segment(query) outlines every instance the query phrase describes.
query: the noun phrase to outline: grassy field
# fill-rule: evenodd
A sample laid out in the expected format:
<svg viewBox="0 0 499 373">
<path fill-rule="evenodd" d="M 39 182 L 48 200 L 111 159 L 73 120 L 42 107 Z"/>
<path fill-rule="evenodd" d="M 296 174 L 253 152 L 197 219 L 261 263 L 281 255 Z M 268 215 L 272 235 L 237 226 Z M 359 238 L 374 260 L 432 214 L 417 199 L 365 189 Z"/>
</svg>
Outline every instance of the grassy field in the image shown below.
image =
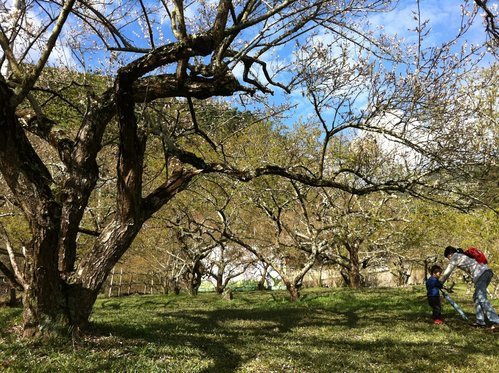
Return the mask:
<svg viewBox="0 0 499 373">
<path fill-rule="evenodd" d="M 92 332 L 78 341 L 25 342 L 14 333 L 20 321 L 21 309 L 0 308 L 0 372 L 292 372 L 475 372 L 479 371 L 499 372 L 499 333 L 469 327 L 449 305 L 445 305 L 446 324 L 438 326 L 432 324 L 422 287 L 400 289 L 371 289 L 352 291 L 348 289 L 326 290 L 318 289 L 305 291 L 302 300 L 291 304 L 284 293 L 266 292 L 237 292 L 233 301 L 225 301 L 213 294 L 201 294 L 197 297 L 182 296 L 136 296 L 98 300 L 92 319 Z M 473 312 L 470 299 L 461 291 L 453 296 L 469 314 Z M 499 309 L 499 303 L 496 299 L 493 304 Z"/>
</svg>

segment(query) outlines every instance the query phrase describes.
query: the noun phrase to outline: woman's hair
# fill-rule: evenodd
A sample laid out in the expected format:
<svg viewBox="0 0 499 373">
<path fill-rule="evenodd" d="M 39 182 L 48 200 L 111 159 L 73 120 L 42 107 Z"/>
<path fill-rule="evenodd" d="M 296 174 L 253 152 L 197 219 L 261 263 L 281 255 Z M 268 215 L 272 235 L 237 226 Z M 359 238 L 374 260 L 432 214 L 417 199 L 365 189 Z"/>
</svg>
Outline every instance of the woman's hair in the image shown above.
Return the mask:
<svg viewBox="0 0 499 373">
<path fill-rule="evenodd" d="M 451 254 L 458 253 L 463 253 L 463 250 L 459 248 L 456 248 L 452 246 L 447 246 L 444 251 L 444 257 L 446 257 Z"/>
<path fill-rule="evenodd" d="M 438 272 L 442 272 L 442 267 L 441 267 L 438 265 L 434 265 L 430 268 L 430 272 L 432 275 Z"/>
</svg>

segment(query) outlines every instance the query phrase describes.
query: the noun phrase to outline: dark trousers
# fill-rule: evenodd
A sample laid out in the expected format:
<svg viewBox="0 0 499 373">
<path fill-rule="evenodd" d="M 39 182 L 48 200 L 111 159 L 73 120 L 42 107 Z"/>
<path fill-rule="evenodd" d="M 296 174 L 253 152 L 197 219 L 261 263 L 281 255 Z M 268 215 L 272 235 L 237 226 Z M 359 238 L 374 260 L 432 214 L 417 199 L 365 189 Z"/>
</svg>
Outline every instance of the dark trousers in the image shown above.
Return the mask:
<svg viewBox="0 0 499 373">
<path fill-rule="evenodd" d="M 440 296 L 433 296 L 428 298 L 429 305 L 432 307 L 432 317 L 434 320 L 439 319 L 441 319 L 441 301 Z"/>
</svg>

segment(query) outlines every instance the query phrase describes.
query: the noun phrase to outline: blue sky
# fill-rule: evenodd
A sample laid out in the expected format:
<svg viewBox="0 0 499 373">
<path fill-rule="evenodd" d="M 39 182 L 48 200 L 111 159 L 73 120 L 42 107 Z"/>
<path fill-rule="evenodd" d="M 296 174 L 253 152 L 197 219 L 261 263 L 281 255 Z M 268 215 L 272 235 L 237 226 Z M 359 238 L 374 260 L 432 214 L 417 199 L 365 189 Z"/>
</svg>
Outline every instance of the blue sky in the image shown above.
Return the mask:
<svg viewBox="0 0 499 373">
<path fill-rule="evenodd" d="M 437 47 L 450 40 L 458 34 L 461 26 L 461 8 L 465 2 L 456 0 L 422 0 L 420 4 L 421 22 L 428 21 L 426 27 L 428 34 L 424 39 L 423 48 Z M 391 35 L 395 35 L 409 43 L 417 42 L 417 33 L 413 30 L 419 25 L 415 17 L 418 11 L 416 1 L 410 0 L 401 0 L 396 9 L 391 12 L 374 14 L 370 15 L 370 21 L 374 27 L 382 27 L 383 31 Z M 463 43 L 472 44 L 483 44 L 486 39 L 485 27 L 480 17 L 478 16 L 455 49 L 458 50 Z M 291 101 L 296 107 L 294 120 L 298 117 L 305 119 L 309 116 L 314 116 L 313 108 L 298 90 L 291 95 Z M 493 56 L 485 57 L 484 64 L 492 62 Z M 281 102 L 282 96 L 278 95 L 272 98 L 277 103 Z"/>
<path fill-rule="evenodd" d="M 466 5 L 469 9 L 474 2 L 470 0 L 420 0 L 421 19 L 430 21 L 428 25 L 431 31 L 426 43 L 428 45 L 432 44 L 436 45 L 448 39 L 458 31 L 460 24 L 461 6 Z M 410 40 L 416 37 L 413 31 L 417 24 L 413 17 L 413 12 L 417 11 L 416 0 L 399 0 L 397 6 L 393 11 L 381 13 L 371 13 L 370 20 L 374 27 L 383 27 L 386 33 L 394 35 Z M 158 22 L 155 32 L 156 46 L 173 40 L 168 18 L 159 1 L 145 1 L 150 6 L 157 5 L 151 18 Z M 127 35 L 137 46 L 147 47 L 148 37 L 136 24 L 124 28 Z M 485 39 L 485 28 L 481 19 L 476 19 L 466 38 L 471 43 L 482 43 Z M 51 61 L 55 64 L 58 56 L 65 55 L 67 59 L 71 59 L 71 52 L 67 50 L 67 46 L 60 45 Z M 199 18 L 195 5 L 191 5 L 186 12 L 186 16 L 194 19 Z M 206 6 L 215 8 L 218 0 L 203 0 Z M 488 0 L 489 7 L 497 12 L 499 2 Z M 33 14 L 30 20 L 35 24 L 39 22 L 37 18 L 43 14 L 41 11 L 39 15 Z M 281 48 L 280 55 L 289 55 L 289 50 Z M 7 0 L 6 4 L 9 9 L 15 0 Z M 69 34 L 73 22 L 64 29 Z M 129 14 L 134 12 L 129 8 L 121 8 Z M 87 36 L 85 39 L 90 46 L 92 39 Z M 74 64 L 79 65 L 75 59 Z M 191 4 L 197 4 L 194 0 Z M 195 28 L 190 31 L 196 32 Z M 97 61 L 91 62 L 96 65 Z M 129 58 L 134 56 L 128 54 Z M 114 3 L 119 4 L 120 0 Z M 108 62 L 107 58 L 103 61 Z"/>
</svg>

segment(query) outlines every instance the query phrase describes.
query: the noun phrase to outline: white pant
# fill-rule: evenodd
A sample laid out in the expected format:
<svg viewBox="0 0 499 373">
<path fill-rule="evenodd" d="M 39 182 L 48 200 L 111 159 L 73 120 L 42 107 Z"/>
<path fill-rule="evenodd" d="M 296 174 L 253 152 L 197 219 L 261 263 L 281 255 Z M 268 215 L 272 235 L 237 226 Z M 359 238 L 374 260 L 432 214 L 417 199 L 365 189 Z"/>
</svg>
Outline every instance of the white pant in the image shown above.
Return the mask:
<svg viewBox="0 0 499 373">
<path fill-rule="evenodd" d="M 475 285 L 475 291 L 473 296 L 473 300 L 475 305 L 476 317 L 476 322 L 479 324 L 485 324 L 485 316 L 492 324 L 499 324 L 499 317 L 497 313 L 490 302 L 487 298 L 487 288 L 493 276 L 492 270 L 486 270 L 478 279 Z"/>
</svg>

